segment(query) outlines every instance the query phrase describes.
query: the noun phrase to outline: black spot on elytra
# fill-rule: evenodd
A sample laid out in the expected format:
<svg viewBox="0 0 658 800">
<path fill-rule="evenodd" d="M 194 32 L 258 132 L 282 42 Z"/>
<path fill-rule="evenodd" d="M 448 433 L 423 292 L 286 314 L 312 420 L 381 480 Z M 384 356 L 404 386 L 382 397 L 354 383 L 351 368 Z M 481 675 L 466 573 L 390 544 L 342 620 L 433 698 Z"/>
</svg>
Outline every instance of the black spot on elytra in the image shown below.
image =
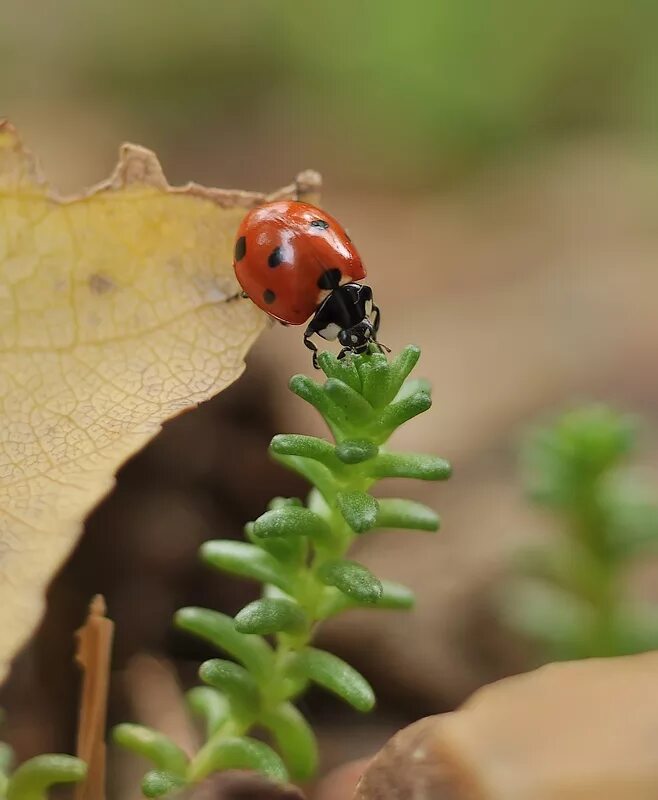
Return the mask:
<svg viewBox="0 0 658 800">
<path fill-rule="evenodd" d="M 341 270 L 337 268 L 333 268 L 331 269 L 325 270 L 318 280 L 317 283 L 318 288 L 326 290 L 331 290 L 336 288 L 340 285 L 340 281 L 342 276 Z"/>
<path fill-rule="evenodd" d="M 275 268 L 279 266 L 282 262 L 282 249 L 279 245 L 271 252 L 268 258 L 268 266 L 271 268 Z"/>
<path fill-rule="evenodd" d="M 266 304 L 272 304 L 276 300 L 276 296 L 275 292 L 267 288 L 263 293 L 263 299 Z"/>
<path fill-rule="evenodd" d="M 246 254 L 246 236 L 241 236 L 236 241 L 234 253 L 235 261 L 238 262 L 243 259 Z"/>
<path fill-rule="evenodd" d="M 320 228 L 324 230 L 325 230 L 329 228 L 329 224 L 327 221 L 320 219 L 315 219 L 310 222 L 312 227 Z"/>
</svg>

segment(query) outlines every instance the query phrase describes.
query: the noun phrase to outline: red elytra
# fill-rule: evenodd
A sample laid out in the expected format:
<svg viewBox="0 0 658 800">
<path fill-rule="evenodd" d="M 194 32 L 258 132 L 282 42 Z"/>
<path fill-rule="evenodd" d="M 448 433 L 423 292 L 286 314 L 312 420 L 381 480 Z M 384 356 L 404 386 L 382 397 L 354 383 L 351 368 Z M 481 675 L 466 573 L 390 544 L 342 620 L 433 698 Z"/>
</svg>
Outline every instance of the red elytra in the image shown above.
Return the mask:
<svg viewBox="0 0 658 800">
<path fill-rule="evenodd" d="M 359 255 L 346 232 L 336 219 L 319 208 L 303 202 L 282 200 L 265 204 L 250 211 L 243 220 L 237 233 L 234 255 L 234 268 L 241 287 L 254 303 L 277 320 L 292 325 L 301 325 L 314 314 L 323 295 L 344 282 L 362 280 L 366 273 Z"/>
</svg>

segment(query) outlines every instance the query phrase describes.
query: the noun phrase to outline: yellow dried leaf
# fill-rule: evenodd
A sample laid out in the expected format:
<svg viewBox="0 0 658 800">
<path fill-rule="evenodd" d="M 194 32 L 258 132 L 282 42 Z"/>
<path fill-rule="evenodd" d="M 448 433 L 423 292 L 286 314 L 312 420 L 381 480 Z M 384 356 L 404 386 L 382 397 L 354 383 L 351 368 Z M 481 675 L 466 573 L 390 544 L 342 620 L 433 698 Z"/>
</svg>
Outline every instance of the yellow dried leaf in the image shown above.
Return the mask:
<svg viewBox="0 0 658 800">
<path fill-rule="evenodd" d="M 14 653 L 31 634 L 43 610 L 43 590 L 80 535 L 85 516 L 112 487 L 115 470 L 148 441 L 171 415 L 219 393 L 242 373 L 245 353 L 264 326 L 266 317 L 249 301 L 224 302 L 238 290 L 231 264 L 233 234 L 247 209 L 267 199 L 265 195 L 209 189 L 192 184 L 179 188 L 169 187 L 155 154 L 141 147 L 124 145 L 113 177 L 79 198 L 58 199 L 38 176 L 33 160 L 8 123 L 0 123 L 0 679 Z M 318 189 L 319 176 L 304 172 L 294 184 L 276 193 L 277 198 L 307 195 Z"/>
</svg>

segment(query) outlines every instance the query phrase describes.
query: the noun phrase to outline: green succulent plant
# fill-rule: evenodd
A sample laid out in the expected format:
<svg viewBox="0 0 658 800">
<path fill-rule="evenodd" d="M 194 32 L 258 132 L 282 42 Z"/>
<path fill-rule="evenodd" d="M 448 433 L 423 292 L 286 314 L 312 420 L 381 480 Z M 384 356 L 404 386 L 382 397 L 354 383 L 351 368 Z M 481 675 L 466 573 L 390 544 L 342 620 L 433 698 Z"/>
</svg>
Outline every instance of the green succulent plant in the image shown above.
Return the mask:
<svg viewBox="0 0 658 800">
<path fill-rule="evenodd" d="M 407 499 L 376 499 L 371 490 L 379 480 L 391 477 L 434 481 L 448 479 L 451 469 L 446 460 L 430 455 L 391 452 L 385 445 L 396 428 L 431 407 L 430 388 L 425 381 L 408 379 L 421 353 L 417 347 L 409 346 L 390 362 L 382 353 L 352 355 L 340 360 L 325 351 L 318 359 L 326 378 L 323 386 L 300 374 L 292 378 L 289 386 L 295 394 L 315 407 L 327 424 L 335 441 L 297 434 L 276 435 L 270 445 L 272 458 L 306 478 L 313 486 L 306 503 L 294 498 L 275 498 L 262 516 L 245 526 L 246 541 L 208 541 L 200 549 L 201 558 L 210 567 L 264 584 L 262 597 L 243 608 L 234 618 L 205 608 L 182 608 L 175 616 L 176 626 L 214 645 L 232 660 L 214 659 L 202 663 L 199 674 L 204 685 L 193 688 L 187 695 L 190 709 L 205 722 L 205 742 L 191 758 L 161 733 L 138 725 L 122 724 L 113 730 L 116 742 L 150 759 L 156 769 L 145 775 L 141 789 L 150 798 L 201 780 L 218 769 L 241 768 L 257 770 L 276 780 L 307 779 L 316 770 L 317 748 L 313 731 L 293 702 L 313 682 L 334 693 L 358 711 L 367 712 L 375 705 L 374 692 L 365 678 L 343 660 L 310 644 L 319 623 L 347 609 L 366 606 L 379 609 L 410 609 L 414 594 L 406 587 L 381 579 L 346 554 L 356 537 L 368 531 L 395 528 L 435 532 L 439 526 L 439 516 L 425 506 Z M 250 736 L 255 727 L 268 733 L 272 746 Z"/>
<path fill-rule="evenodd" d="M 85 778 L 87 770 L 86 764 L 81 760 L 71 756 L 59 754 L 44 754 L 31 758 L 13 769 L 14 755 L 12 748 L 4 742 L 0 742 L 0 800 L 47 800 L 51 788 L 57 784 L 79 782 Z M 0 723 L 4 717 L 0 712 Z"/>
<path fill-rule="evenodd" d="M 520 552 L 514 578 L 505 596 L 503 606 L 508 622 L 537 642 L 548 658 L 565 659 L 629 654 L 658 648 L 658 606 L 632 598 L 629 584 L 633 569 L 643 560 L 658 554 L 658 505 L 654 494 L 625 463 L 636 449 L 637 421 L 599 404 L 569 411 L 557 419 L 553 425 L 533 431 L 524 450 L 523 461 L 530 497 L 536 504 L 550 511 L 560 525 L 545 544 Z"/>
</svg>

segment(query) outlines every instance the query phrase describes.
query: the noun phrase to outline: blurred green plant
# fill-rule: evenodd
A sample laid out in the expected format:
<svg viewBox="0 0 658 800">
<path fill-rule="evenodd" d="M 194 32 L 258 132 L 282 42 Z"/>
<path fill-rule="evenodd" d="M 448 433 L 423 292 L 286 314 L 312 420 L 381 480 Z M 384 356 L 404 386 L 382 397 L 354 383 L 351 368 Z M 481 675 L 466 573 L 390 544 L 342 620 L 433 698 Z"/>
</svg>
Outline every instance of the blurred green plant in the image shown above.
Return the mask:
<svg viewBox="0 0 658 800">
<path fill-rule="evenodd" d="M 504 600 L 505 617 L 519 630 L 538 642 L 550 658 L 565 659 L 622 655 L 658 648 L 658 608 L 630 598 L 628 583 L 633 569 L 651 554 L 658 554 L 658 506 L 647 487 L 641 485 L 624 464 L 636 448 L 636 420 L 599 405 L 566 412 L 550 427 L 539 429 L 530 437 L 523 455 L 530 496 L 537 504 L 551 510 L 562 526 L 544 546 L 521 552 L 517 565 L 518 571 Z"/>
<path fill-rule="evenodd" d="M 50 789 L 57 784 L 79 782 L 85 778 L 87 769 L 86 764 L 79 759 L 71 756 L 58 754 L 44 754 L 29 759 L 13 770 L 14 755 L 10 745 L 0 741 L 0 800 L 47 800 Z M 0 713 L 0 723 L 4 716 Z"/>
<path fill-rule="evenodd" d="M 390 363 L 382 353 L 349 356 L 341 361 L 325 351 L 318 359 L 327 379 L 322 386 L 302 374 L 291 378 L 290 390 L 320 411 L 336 442 L 297 434 L 276 435 L 270 444 L 270 454 L 281 464 L 306 478 L 314 486 L 306 504 L 295 498 L 275 498 L 263 515 L 245 527 L 247 542 L 209 541 L 201 547 L 201 559 L 214 568 L 265 584 L 262 596 L 232 617 L 204 608 L 183 608 L 175 614 L 176 626 L 205 640 L 235 660 L 213 659 L 202 664 L 199 673 L 204 684 L 188 692 L 189 707 L 205 724 L 205 744 L 190 758 L 164 735 L 139 725 L 123 724 L 113 729 L 116 742 L 150 759 L 156 768 L 143 778 L 142 789 L 146 797 L 157 797 L 188 783 L 199 781 L 214 771 L 233 768 L 255 769 L 276 780 L 306 779 L 315 772 L 317 757 L 315 737 L 309 725 L 292 701 L 313 682 L 334 693 L 360 712 L 370 711 L 375 702 L 374 692 L 364 677 L 334 654 L 309 646 L 318 623 L 349 608 L 409 609 L 414 597 L 408 588 L 376 577 L 365 566 L 345 557 L 356 536 L 383 527 L 436 532 L 440 519 L 429 507 L 404 499 L 375 499 L 370 490 L 380 479 L 392 477 L 435 481 L 450 477 L 449 463 L 431 455 L 392 453 L 384 446 L 396 428 L 431 407 L 430 388 L 426 381 L 407 379 L 421 353 L 411 345 Z M 268 732 L 278 751 L 248 735 L 255 726 Z"/>
</svg>

